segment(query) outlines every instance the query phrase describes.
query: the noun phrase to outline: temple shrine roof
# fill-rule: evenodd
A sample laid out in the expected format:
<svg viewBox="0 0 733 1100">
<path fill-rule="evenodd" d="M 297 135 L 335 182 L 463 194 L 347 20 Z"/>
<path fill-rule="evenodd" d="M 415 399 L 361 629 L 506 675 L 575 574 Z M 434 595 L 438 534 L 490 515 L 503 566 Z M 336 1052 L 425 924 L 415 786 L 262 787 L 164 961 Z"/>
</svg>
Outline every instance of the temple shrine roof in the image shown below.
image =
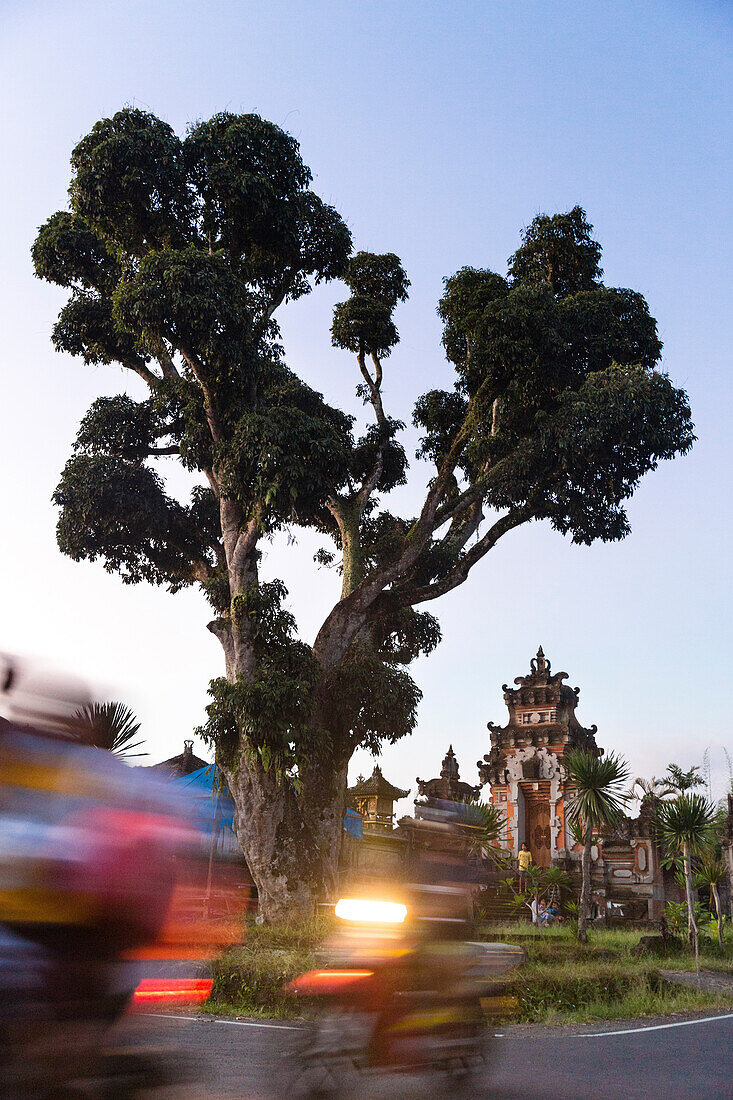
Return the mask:
<svg viewBox="0 0 733 1100">
<path fill-rule="evenodd" d="M 437 798 L 452 801 L 464 802 L 476 797 L 481 788 L 460 780 L 458 763 L 451 744 L 441 766 L 440 777 L 425 781 L 417 779 L 419 795 L 432 798 Z"/>
<path fill-rule="evenodd" d="M 409 790 L 403 790 L 391 784 L 383 775 L 380 767 L 376 765 L 371 776 L 366 779 L 362 776 L 358 777 L 354 786 L 350 788 L 347 793 L 350 798 L 369 796 L 375 796 L 396 801 L 409 795 Z"/>
<path fill-rule="evenodd" d="M 201 769 L 210 766 L 209 762 L 200 758 L 193 753 L 193 741 L 185 739 L 183 753 L 154 765 L 150 766 L 149 770 L 164 772 L 171 778 L 181 778 Z"/>
</svg>

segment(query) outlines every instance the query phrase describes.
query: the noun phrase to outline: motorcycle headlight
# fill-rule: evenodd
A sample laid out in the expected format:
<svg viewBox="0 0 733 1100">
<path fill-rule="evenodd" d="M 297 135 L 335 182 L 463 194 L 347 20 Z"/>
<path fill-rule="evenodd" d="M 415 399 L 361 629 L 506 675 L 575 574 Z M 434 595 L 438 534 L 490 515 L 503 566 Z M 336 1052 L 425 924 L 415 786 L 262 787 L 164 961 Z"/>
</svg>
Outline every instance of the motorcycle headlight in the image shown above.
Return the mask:
<svg viewBox="0 0 733 1100">
<path fill-rule="evenodd" d="M 372 899 L 342 898 L 338 902 L 335 908 L 335 915 L 343 920 L 364 923 L 399 924 L 405 921 L 407 913 L 407 909 L 405 905 L 396 902 Z"/>
</svg>

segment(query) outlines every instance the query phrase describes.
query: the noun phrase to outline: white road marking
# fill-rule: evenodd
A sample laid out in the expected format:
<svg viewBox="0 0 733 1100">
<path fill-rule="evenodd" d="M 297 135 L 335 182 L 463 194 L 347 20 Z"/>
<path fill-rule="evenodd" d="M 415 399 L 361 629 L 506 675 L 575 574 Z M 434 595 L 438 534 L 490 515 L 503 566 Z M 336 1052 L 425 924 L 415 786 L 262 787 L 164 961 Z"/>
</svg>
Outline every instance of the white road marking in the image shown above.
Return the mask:
<svg viewBox="0 0 733 1100">
<path fill-rule="evenodd" d="M 139 1013 L 138 1018 L 143 1016 L 180 1021 L 195 1021 L 201 1017 L 180 1016 L 167 1013 L 158 1013 L 146 1012 L 144 1013 Z"/>
<path fill-rule="evenodd" d="M 580 1033 L 571 1037 L 609 1037 L 667 1029 L 675 1027 L 688 1026 L 710 1022 L 715 1022 L 727 1019 L 733 1019 L 733 1013 L 691 1020 L 675 1022 L 666 1024 L 635 1028 L 603 1032 L 587 1033 Z"/>
<path fill-rule="evenodd" d="M 277 1025 L 257 1022 L 232 1019 L 209 1017 L 204 1015 L 192 1017 L 188 1016 L 181 1016 L 165 1013 L 143 1013 L 146 1016 L 185 1022 L 199 1022 L 206 1021 L 216 1023 L 238 1026 L 263 1028 L 279 1030 L 300 1030 L 299 1026 L 287 1025 Z"/>
<path fill-rule="evenodd" d="M 227 1019 L 215 1018 L 212 1022 L 238 1026 L 265 1028 L 279 1030 L 301 1030 L 300 1026 L 288 1025 L 276 1025 L 249 1021 L 245 1021 L 233 1019 Z"/>
</svg>

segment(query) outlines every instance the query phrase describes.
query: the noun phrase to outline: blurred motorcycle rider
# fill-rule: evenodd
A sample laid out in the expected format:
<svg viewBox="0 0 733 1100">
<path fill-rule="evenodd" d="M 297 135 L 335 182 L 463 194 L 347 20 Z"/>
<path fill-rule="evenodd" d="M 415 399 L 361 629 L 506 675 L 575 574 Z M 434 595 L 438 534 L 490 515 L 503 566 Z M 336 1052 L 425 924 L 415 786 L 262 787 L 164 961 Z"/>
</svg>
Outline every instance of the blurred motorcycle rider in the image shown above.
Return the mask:
<svg viewBox="0 0 733 1100">
<path fill-rule="evenodd" d="M 0 1017 L 0 1092 L 3 1096 L 28 1095 L 51 1096 L 71 1067 L 82 1077 L 86 1063 L 93 1061 L 106 1028 L 119 1016 L 136 985 L 136 974 L 119 961 L 122 952 L 153 938 L 165 918 L 172 887 L 171 856 L 184 829 L 170 801 L 140 770 L 128 768 L 110 753 L 80 743 L 73 718 L 90 699 L 82 682 L 47 673 L 39 665 L 0 655 Z"/>
</svg>

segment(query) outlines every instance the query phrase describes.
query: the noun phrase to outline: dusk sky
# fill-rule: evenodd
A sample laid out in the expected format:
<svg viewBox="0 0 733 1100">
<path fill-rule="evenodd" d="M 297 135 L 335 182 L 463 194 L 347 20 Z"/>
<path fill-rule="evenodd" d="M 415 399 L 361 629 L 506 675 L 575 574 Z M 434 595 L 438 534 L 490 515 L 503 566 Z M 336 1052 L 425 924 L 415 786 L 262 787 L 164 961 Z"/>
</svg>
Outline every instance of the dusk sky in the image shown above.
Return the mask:
<svg viewBox="0 0 733 1100">
<path fill-rule="evenodd" d="M 342 212 L 360 249 L 398 252 L 412 282 L 410 298 L 397 312 L 401 343 L 386 364 L 384 397 L 387 413 L 410 424 L 414 401 L 424 390 L 452 385 L 435 310 L 444 277 L 466 264 L 504 271 L 522 230 L 536 214 L 583 206 L 603 247 L 604 282 L 644 293 L 664 343 L 663 368 L 689 393 L 698 441 L 691 453 L 648 474 L 628 508 L 633 532 L 624 542 L 578 548 L 544 524 L 527 525 L 503 539 L 460 588 L 430 608 L 442 621 L 443 644 L 413 668 L 424 695 L 414 736 L 386 749 L 380 762 L 389 780 L 415 793 L 415 777 L 430 778 L 452 741 L 465 780 L 477 782 L 475 763 L 489 748 L 487 720 L 506 721 L 501 685 L 526 672 L 538 645 L 581 691 L 578 719 L 598 726 L 597 743 L 628 758 L 634 775 L 659 775 L 670 760 L 689 768 L 710 751 L 713 796 L 721 797 L 729 781 L 724 748 L 733 753 L 731 599 L 731 347 L 731 218 L 733 5 L 728 2 L 573 3 L 568 0 L 345 2 L 334 0 L 40 2 L 4 0 L 0 43 L 3 119 L 2 331 L 0 649 L 38 655 L 86 677 L 100 693 L 129 702 L 140 718 L 152 762 L 176 753 L 202 719 L 208 680 L 224 671 L 219 645 L 204 626 L 212 615 L 201 595 L 127 586 L 98 564 L 75 564 L 56 549 L 51 496 L 85 410 L 98 395 L 141 391 L 119 369 L 90 367 L 53 351 L 49 333 L 67 294 L 33 277 L 29 251 L 39 225 L 66 203 L 71 148 L 100 119 L 129 104 L 154 112 L 183 134 L 187 124 L 222 110 L 259 113 L 296 136 L 318 193 Z M 331 401 L 360 416 L 355 362 L 330 343 L 331 309 L 347 292 L 333 282 L 280 313 L 288 364 Z M 322 539 L 296 531 L 297 546 L 279 538 L 266 547 L 263 574 L 284 578 L 303 638 L 310 641 L 339 591 L 339 577 L 312 562 Z M 407 516 L 418 510 L 429 469 L 413 460 L 410 482 L 390 499 Z M 372 771 L 372 759 L 359 752 L 350 775 Z M 413 456 L 418 435 L 410 426 L 404 441 Z"/>
</svg>

